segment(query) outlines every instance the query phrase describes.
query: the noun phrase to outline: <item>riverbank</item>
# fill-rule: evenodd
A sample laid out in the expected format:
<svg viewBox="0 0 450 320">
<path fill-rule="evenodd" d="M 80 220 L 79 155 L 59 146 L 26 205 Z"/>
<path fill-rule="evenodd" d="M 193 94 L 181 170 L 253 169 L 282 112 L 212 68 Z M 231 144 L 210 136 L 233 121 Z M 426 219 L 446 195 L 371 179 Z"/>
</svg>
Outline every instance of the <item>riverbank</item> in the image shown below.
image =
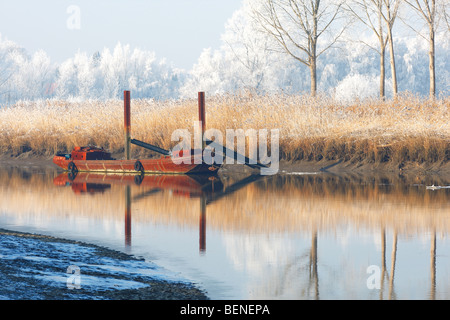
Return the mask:
<svg viewBox="0 0 450 320">
<path fill-rule="evenodd" d="M 382 162 L 374 162 L 365 160 L 359 161 L 327 160 L 313 161 L 301 160 L 291 161 L 281 160 L 278 173 L 307 172 L 321 172 L 344 173 L 371 174 L 418 175 L 437 175 L 450 180 L 450 161 L 428 162 L 417 163 L 413 161 L 398 163 L 392 161 Z M 52 161 L 52 157 L 36 155 L 30 152 L 16 156 L 9 154 L 0 155 L 0 166 L 7 167 L 22 167 L 52 168 L 54 169 L 58 168 Z M 229 174 L 240 173 L 248 174 L 254 170 L 246 166 L 238 165 L 223 165 L 221 172 L 225 172 Z"/>
<path fill-rule="evenodd" d="M 0 281 L 2 285 L 0 289 L 0 300 L 203 300 L 208 299 L 206 294 L 187 281 L 181 281 L 159 267 L 151 263 L 124 253 L 81 242 L 34 234 L 17 232 L 0 229 Z"/>
</svg>

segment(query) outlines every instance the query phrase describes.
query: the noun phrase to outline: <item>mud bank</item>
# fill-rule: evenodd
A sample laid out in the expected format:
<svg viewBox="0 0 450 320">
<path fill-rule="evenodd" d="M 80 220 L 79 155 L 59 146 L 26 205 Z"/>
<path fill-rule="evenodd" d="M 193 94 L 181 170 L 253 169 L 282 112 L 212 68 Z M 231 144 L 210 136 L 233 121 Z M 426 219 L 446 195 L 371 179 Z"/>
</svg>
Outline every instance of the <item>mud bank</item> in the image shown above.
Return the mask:
<svg viewBox="0 0 450 320">
<path fill-rule="evenodd" d="M 384 174 L 424 174 L 435 175 L 450 176 L 450 162 L 444 162 L 428 163 L 406 162 L 399 163 L 391 162 L 386 162 L 378 163 L 362 161 L 363 162 L 327 161 L 320 161 L 316 162 L 306 161 L 298 161 L 296 162 L 282 162 L 280 165 L 280 169 L 288 171 L 294 171 L 299 169 L 317 171 L 337 173 L 341 172 L 346 173 L 371 174 L 383 173 Z"/>
<path fill-rule="evenodd" d="M 207 300 L 206 294 L 187 281 L 180 280 L 170 273 L 151 263 L 126 254 L 90 244 L 35 234 L 23 233 L 0 229 L 0 287 L 0 300 Z M 78 273 L 74 272 L 78 267 Z"/>
</svg>

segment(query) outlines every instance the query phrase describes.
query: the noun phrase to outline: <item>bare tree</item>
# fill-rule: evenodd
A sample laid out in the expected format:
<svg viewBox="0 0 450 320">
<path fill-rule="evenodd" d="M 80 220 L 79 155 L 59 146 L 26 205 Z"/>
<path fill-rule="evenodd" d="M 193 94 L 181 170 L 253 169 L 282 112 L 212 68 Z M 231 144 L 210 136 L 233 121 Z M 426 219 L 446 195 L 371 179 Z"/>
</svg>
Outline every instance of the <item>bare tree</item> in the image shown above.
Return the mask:
<svg viewBox="0 0 450 320">
<path fill-rule="evenodd" d="M 382 5 L 377 8 L 379 8 L 379 12 L 381 16 L 385 22 L 387 27 L 387 32 L 389 49 L 390 53 L 390 60 L 392 83 L 394 96 L 398 95 L 398 88 L 396 72 L 395 59 L 394 51 L 393 34 L 393 28 L 398 12 L 399 7 L 402 0 L 382 0 Z M 370 1 L 376 1 L 372 0 Z"/>
<path fill-rule="evenodd" d="M 443 6 L 443 13 L 444 19 L 446 23 L 447 27 L 447 31 L 450 31 L 450 17 L 449 8 L 448 10 L 447 6 Z"/>
<path fill-rule="evenodd" d="M 311 79 L 311 95 L 315 97 L 317 90 L 317 75 L 316 71 L 318 58 L 321 54 L 334 45 L 345 29 L 345 25 L 340 25 L 338 31 L 330 32 L 330 27 L 339 19 L 343 2 L 339 0 L 334 1 L 314 0 L 265 0 L 253 9 L 253 14 L 254 18 L 266 33 L 273 37 L 282 50 L 300 62 L 309 67 Z"/>
<path fill-rule="evenodd" d="M 436 0 L 404 0 L 425 22 L 428 28 L 428 37 L 423 36 L 421 32 L 415 29 L 410 25 L 416 32 L 428 42 L 429 46 L 429 87 L 430 97 L 434 98 L 436 94 L 435 66 L 435 35 L 438 23 L 437 14 Z"/>
<path fill-rule="evenodd" d="M 14 95 L 12 82 L 11 79 L 16 71 L 16 67 L 14 64 L 13 59 L 10 58 L 11 55 L 19 53 L 20 50 L 13 46 L 0 51 L 0 102 L 5 102 L 9 105 L 11 101 L 11 94 Z"/>
<path fill-rule="evenodd" d="M 346 4 L 346 10 L 348 11 L 358 20 L 373 31 L 377 38 L 379 43 L 379 48 L 376 48 L 371 45 L 367 45 L 379 53 L 380 59 L 380 85 L 379 90 L 381 99 L 385 97 L 385 53 L 388 40 L 387 34 L 384 28 L 384 21 L 382 21 L 381 9 L 383 5 L 383 0 L 354 0 Z"/>
<path fill-rule="evenodd" d="M 251 8 L 246 6 L 241 11 L 237 11 L 227 23 L 225 28 L 226 30 L 222 37 L 223 41 L 234 57 L 245 69 L 249 76 L 239 79 L 244 87 L 249 88 L 253 88 L 258 92 L 263 91 L 265 76 L 266 78 L 265 69 L 269 66 L 271 58 L 270 57 L 271 50 L 270 49 L 269 39 L 266 34 L 262 34 L 257 31 L 253 20 L 249 19 Z"/>
</svg>

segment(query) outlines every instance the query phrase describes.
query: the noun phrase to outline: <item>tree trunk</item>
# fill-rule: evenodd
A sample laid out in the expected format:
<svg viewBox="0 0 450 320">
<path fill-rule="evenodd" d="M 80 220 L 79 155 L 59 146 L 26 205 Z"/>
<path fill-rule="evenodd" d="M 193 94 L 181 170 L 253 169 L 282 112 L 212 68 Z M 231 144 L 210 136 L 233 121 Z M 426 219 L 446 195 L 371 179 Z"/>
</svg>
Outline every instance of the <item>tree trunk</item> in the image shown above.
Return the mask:
<svg viewBox="0 0 450 320">
<path fill-rule="evenodd" d="M 397 96 L 398 92 L 397 80 L 396 73 L 395 59 L 394 52 L 394 47 L 392 33 L 392 29 L 388 28 L 388 38 L 390 54 L 390 63 L 391 69 L 392 81 L 394 97 Z"/>
<path fill-rule="evenodd" d="M 311 247 L 310 252 L 310 260 L 309 264 L 310 274 L 309 280 L 314 283 L 310 283 L 311 285 L 313 284 L 314 286 L 315 299 L 319 301 L 319 292 L 318 279 L 317 258 L 317 230 L 314 230 L 313 234 Z"/>
<path fill-rule="evenodd" d="M 431 247 L 430 251 L 431 255 L 431 283 L 431 291 L 430 296 L 431 300 L 435 300 L 436 294 L 436 233 L 437 232 L 433 231 L 431 242 Z"/>
<path fill-rule="evenodd" d="M 311 96 L 314 97 L 316 96 L 317 88 L 317 77 L 316 64 L 316 60 L 317 58 L 315 56 L 310 58 L 310 65 L 309 63 L 311 78 Z"/>
<path fill-rule="evenodd" d="M 383 43 L 381 44 L 380 53 L 380 98 L 383 99 L 384 99 L 385 95 L 385 48 Z"/>
<path fill-rule="evenodd" d="M 435 44 L 434 37 L 435 35 L 433 26 L 430 26 L 430 33 L 429 46 L 430 44 L 429 53 L 429 66 L 430 86 L 430 98 L 434 98 L 436 94 L 435 73 Z"/>
<path fill-rule="evenodd" d="M 385 57 L 386 43 L 384 38 L 384 34 L 382 24 L 382 1 L 378 1 L 378 25 L 379 27 L 378 34 L 380 45 L 380 97 L 383 101 L 385 97 Z"/>
<path fill-rule="evenodd" d="M 389 300 L 392 300 L 393 298 L 394 291 L 393 290 L 394 280 L 395 266 L 396 262 L 397 244 L 397 230 L 394 230 L 393 240 L 391 258 L 391 270 L 389 282 Z"/>
</svg>

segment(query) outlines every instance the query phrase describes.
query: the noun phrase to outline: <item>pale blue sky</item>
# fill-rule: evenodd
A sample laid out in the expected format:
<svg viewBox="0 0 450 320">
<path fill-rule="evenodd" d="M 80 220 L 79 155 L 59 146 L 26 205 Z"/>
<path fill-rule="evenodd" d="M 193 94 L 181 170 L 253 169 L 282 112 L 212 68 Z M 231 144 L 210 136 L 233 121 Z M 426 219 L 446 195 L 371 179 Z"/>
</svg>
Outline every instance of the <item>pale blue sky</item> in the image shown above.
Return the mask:
<svg viewBox="0 0 450 320">
<path fill-rule="evenodd" d="M 223 32 L 225 23 L 241 5 L 242 0 L 89 0 L 15 0 L 6 2 L 0 3 L 0 32 L 3 37 L 15 42 L 31 53 L 43 48 L 54 62 L 60 62 L 74 55 L 79 49 L 90 54 L 96 51 L 100 51 L 105 47 L 113 48 L 119 41 L 123 44 L 129 44 L 133 47 L 156 52 L 157 58 L 166 58 L 177 67 L 188 69 L 195 63 L 202 50 L 209 47 L 217 48 L 220 44 L 220 36 Z M 79 7 L 79 29 L 68 29 L 67 21 L 74 23 L 75 12 L 66 12 L 71 5 Z"/>
</svg>

